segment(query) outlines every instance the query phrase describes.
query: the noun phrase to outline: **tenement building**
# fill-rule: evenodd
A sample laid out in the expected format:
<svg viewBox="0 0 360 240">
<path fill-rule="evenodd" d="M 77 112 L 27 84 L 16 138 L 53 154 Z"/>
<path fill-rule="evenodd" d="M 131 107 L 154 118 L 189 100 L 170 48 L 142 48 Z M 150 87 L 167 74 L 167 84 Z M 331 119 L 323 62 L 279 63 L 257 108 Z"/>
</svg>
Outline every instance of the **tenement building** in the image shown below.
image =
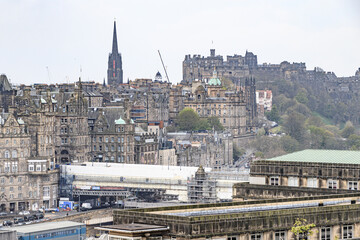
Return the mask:
<svg viewBox="0 0 360 240">
<path fill-rule="evenodd" d="M 31 149 L 31 136 L 28 125 L 20 118 L 16 118 L 13 114 L 4 113 L 0 115 L 0 186 L 1 190 L 0 197 L 0 211 L 38 210 L 41 207 L 48 208 L 57 206 L 58 188 L 57 189 L 58 179 L 58 170 L 54 169 L 54 165 L 51 156 L 45 156 L 33 155 Z"/>
<path fill-rule="evenodd" d="M 134 163 L 134 130 L 135 126 L 133 120 L 124 118 L 122 108 L 112 107 L 106 107 L 102 108 L 94 108 L 89 111 L 89 120 L 88 120 L 91 143 L 90 142 L 91 149 L 90 153 L 92 161 L 105 162 Z"/>
<path fill-rule="evenodd" d="M 246 201 L 226 203 L 189 205 L 156 208 L 121 210 L 113 210 L 114 226 L 100 226 L 99 230 L 108 233 L 111 239 L 121 239 L 126 236 L 133 240 L 143 235 L 155 239 L 212 239 L 245 240 L 279 240 L 302 239 L 320 240 L 347 239 L 360 239 L 360 210 L 359 205 L 360 193 L 353 193 L 341 195 L 308 197 L 288 199 Z M 301 222 L 307 221 L 304 225 L 309 225 L 311 232 L 305 231 L 300 233 L 292 230 L 298 218 Z M 138 235 L 128 235 L 136 230 Z M 126 232 L 124 228 L 130 230 Z"/>
</svg>

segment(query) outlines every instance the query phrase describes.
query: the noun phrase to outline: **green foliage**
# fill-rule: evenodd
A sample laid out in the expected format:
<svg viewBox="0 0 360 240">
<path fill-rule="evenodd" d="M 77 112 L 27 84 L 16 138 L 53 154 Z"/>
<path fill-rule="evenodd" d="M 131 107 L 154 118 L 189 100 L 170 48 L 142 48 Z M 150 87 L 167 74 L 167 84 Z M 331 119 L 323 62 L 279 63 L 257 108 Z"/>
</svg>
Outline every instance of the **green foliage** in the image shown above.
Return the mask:
<svg viewBox="0 0 360 240">
<path fill-rule="evenodd" d="M 305 88 L 301 88 L 296 95 L 295 98 L 298 102 L 303 104 L 307 104 L 309 100 L 308 99 L 308 93 L 306 89 Z"/>
<path fill-rule="evenodd" d="M 211 117 L 207 118 L 208 123 L 210 127 L 210 129 L 214 129 L 216 131 L 223 131 L 224 129 L 223 125 L 220 122 L 219 118 L 212 116 L 214 117 Z"/>
<path fill-rule="evenodd" d="M 347 144 L 350 148 L 352 150 L 360 150 L 360 136 L 353 134 L 349 136 L 347 140 Z"/>
<path fill-rule="evenodd" d="M 284 123 L 284 129 L 288 135 L 297 140 L 298 142 L 303 143 L 305 139 L 306 130 L 304 125 L 305 119 L 305 118 L 303 115 L 296 112 L 294 112 L 289 115 Z"/>
<path fill-rule="evenodd" d="M 313 116 L 309 117 L 306 121 L 306 126 L 313 126 L 320 127 L 324 125 L 323 121 L 322 120 L 319 116 Z"/>
<path fill-rule="evenodd" d="M 178 128 L 181 130 L 190 131 L 195 131 L 199 120 L 199 117 L 197 113 L 191 108 L 184 108 L 179 114 L 177 120 Z"/>
<path fill-rule="evenodd" d="M 217 117 L 211 117 L 204 119 L 205 118 L 201 119 L 200 118 L 196 112 L 191 108 L 184 108 L 179 114 L 176 122 L 179 130 L 189 131 L 210 130 L 214 129 L 216 131 L 220 131 L 224 130 L 224 128 Z"/>
<path fill-rule="evenodd" d="M 347 121 L 344 128 L 341 133 L 341 136 L 345 138 L 347 138 L 351 135 L 355 133 L 355 129 L 353 125 L 350 121 Z"/>
<path fill-rule="evenodd" d="M 308 220 L 304 219 L 297 218 L 292 228 L 291 227 L 291 232 L 297 237 L 295 238 L 301 240 L 305 239 L 313 233 L 313 228 L 317 226 L 316 225 L 312 223 L 307 223 L 307 221 Z"/>
<path fill-rule="evenodd" d="M 223 77 L 221 79 L 222 85 L 225 90 L 233 90 L 235 89 L 235 85 L 230 79 Z"/>
<path fill-rule="evenodd" d="M 312 146 L 310 147 L 317 149 L 326 149 L 330 139 L 334 137 L 334 134 L 331 132 L 327 130 L 320 127 L 313 126 L 309 126 L 310 134 L 311 134 Z"/>
<path fill-rule="evenodd" d="M 280 122 L 280 115 L 276 106 L 277 105 L 273 105 L 271 111 L 269 112 L 265 112 L 265 114 L 268 120 L 276 122 Z"/>
<path fill-rule="evenodd" d="M 208 119 L 201 119 L 197 122 L 196 129 L 197 130 L 211 130 L 211 128 L 207 120 Z"/>
<path fill-rule="evenodd" d="M 245 151 L 244 149 L 240 149 L 239 147 L 234 144 L 233 145 L 233 156 L 235 161 L 237 161 L 244 153 L 245 155 Z"/>
<path fill-rule="evenodd" d="M 290 153 L 297 151 L 300 149 L 300 145 L 298 141 L 290 136 L 283 136 L 280 141 L 285 152 Z"/>
<path fill-rule="evenodd" d="M 255 157 L 258 158 L 262 158 L 260 159 L 264 158 L 264 153 L 259 151 L 255 153 Z"/>
</svg>

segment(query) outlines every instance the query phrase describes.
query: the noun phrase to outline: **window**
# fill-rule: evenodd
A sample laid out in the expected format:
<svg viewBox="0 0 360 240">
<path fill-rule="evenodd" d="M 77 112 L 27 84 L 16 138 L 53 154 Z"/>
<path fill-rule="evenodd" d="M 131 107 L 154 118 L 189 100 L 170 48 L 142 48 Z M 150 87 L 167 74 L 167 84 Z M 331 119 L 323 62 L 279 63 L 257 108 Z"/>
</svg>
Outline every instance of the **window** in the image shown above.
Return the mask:
<svg viewBox="0 0 360 240">
<path fill-rule="evenodd" d="M 28 196 L 29 194 L 29 198 L 32 198 L 32 194 L 33 196 L 32 191 L 29 191 Z"/>
<path fill-rule="evenodd" d="M 122 142 L 121 141 L 121 138 L 119 136 L 118 138 L 118 143 Z"/>
<path fill-rule="evenodd" d="M 17 152 L 18 151 L 14 150 L 12 152 L 12 158 L 17 158 Z"/>
<path fill-rule="evenodd" d="M 237 240 L 239 239 L 235 236 L 229 236 L 228 235 L 227 240 Z"/>
<path fill-rule="evenodd" d="M 299 185 L 298 177 L 289 177 L 288 180 L 288 186 L 293 186 L 298 187 Z"/>
<path fill-rule="evenodd" d="M 111 141 L 113 144 L 114 141 L 114 137 L 111 137 Z"/>
<path fill-rule="evenodd" d="M 99 142 L 102 143 L 102 137 L 99 137 Z"/>
<path fill-rule="evenodd" d="M 114 151 L 115 149 L 114 145 L 111 145 L 111 151 Z"/>
<path fill-rule="evenodd" d="M 108 146 L 106 144 L 105 146 L 105 150 L 107 153 L 108 149 Z"/>
<path fill-rule="evenodd" d="M 114 162 L 114 158 L 115 160 L 114 156 L 111 156 L 110 161 L 113 162 Z"/>
<path fill-rule="evenodd" d="M 14 190 L 14 188 L 12 187 L 10 187 L 10 192 L 13 192 Z"/>
<path fill-rule="evenodd" d="M 37 165 L 36 166 L 36 171 L 40 172 L 41 170 L 41 165 L 39 164 Z"/>
<path fill-rule="evenodd" d="M 22 193 L 18 193 L 18 198 L 21 199 L 22 199 Z"/>
<path fill-rule="evenodd" d="M 12 165 L 12 172 L 17 172 L 18 170 L 18 163 L 17 162 L 13 162 Z"/>
<path fill-rule="evenodd" d="M 22 177 L 18 177 L 18 183 L 21 183 L 22 181 Z"/>
<path fill-rule="evenodd" d="M 9 162 L 5 162 L 4 169 L 4 171 L 5 173 L 10 172 L 10 163 Z"/>
<path fill-rule="evenodd" d="M 328 183 L 328 188 L 331 189 L 337 189 L 337 180 L 329 179 L 327 183 Z"/>
<path fill-rule="evenodd" d="M 103 132 L 103 128 L 98 128 L 98 132 Z"/>
<path fill-rule="evenodd" d="M 121 127 L 121 131 L 124 132 L 124 127 Z"/>
<path fill-rule="evenodd" d="M 322 229 L 321 227 L 320 236 L 320 240 L 331 240 L 331 228 L 329 227 L 323 227 Z"/>
<path fill-rule="evenodd" d="M 11 185 L 14 181 L 14 178 L 12 177 L 10 177 L 9 181 Z"/>
<path fill-rule="evenodd" d="M 353 226 L 351 225 L 344 225 L 343 228 L 343 239 L 352 239 L 353 237 Z"/>
<path fill-rule="evenodd" d="M 251 240 L 261 240 L 262 238 L 262 234 L 261 233 L 257 233 L 255 234 L 251 234 Z"/>
<path fill-rule="evenodd" d="M 279 177 L 275 176 L 277 177 L 271 177 L 270 180 L 270 185 L 279 185 Z"/>
<path fill-rule="evenodd" d="M 50 189 L 47 185 L 46 187 L 43 187 L 43 197 L 49 197 L 50 195 Z"/>
<path fill-rule="evenodd" d="M 96 151 L 96 145 L 93 146 L 93 151 Z"/>
<path fill-rule="evenodd" d="M 10 158 L 10 152 L 6 150 L 4 155 L 6 159 L 7 158 Z"/>
<path fill-rule="evenodd" d="M 109 139 L 107 138 L 109 137 L 105 137 L 105 142 L 107 143 Z"/>
<path fill-rule="evenodd" d="M 356 181 L 349 181 L 348 184 L 348 189 L 351 190 L 358 190 L 358 182 Z"/>
<path fill-rule="evenodd" d="M 34 165 L 29 165 L 29 171 L 34 171 Z"/>
<path fill-rule="evenodd" d="M 307 181 L 307 187 L 315 188 L 319 187 L 318 186 L 317 178 L 308 178 Z"/>
<path fill-rule="evenodd" d="M 121 137 L 121 143 L 124 143 L 124 137 Z"/>
<path fill-rule="evenodd" d="M 275 232 L 274 236 L 276 237 L 273 239 L 278 240 L 285 240 L 286 239 L 286 235 L 285 231 L 279 231 Z"/>
<path fill-rule="evenodd" d="M 1 178 L 0 182 L 1 180 L 1 184 L 5 184 L 5 178 Z"/>
</svg>

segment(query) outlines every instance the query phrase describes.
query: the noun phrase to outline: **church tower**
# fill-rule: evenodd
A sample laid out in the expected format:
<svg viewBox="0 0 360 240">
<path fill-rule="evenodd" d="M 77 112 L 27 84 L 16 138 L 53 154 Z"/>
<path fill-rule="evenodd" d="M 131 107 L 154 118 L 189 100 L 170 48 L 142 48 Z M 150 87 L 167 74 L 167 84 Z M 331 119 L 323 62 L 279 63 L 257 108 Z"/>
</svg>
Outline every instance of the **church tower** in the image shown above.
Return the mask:
<svg viewBox="0 0 360 240">
<path fill-rule="evenodd" d="M 108 72 L 107 70 L 108 78 L 108 84 L 111 85 L 117 85 L 123 83 L 123 76 L 122 63 L 121 54 L 119 54 L 118 49 L 117 41 L 116 26 L 116 22 L 114 21 L 113 41 L 112 46 L 112 51 L 109 55 L 108 66 Z"/>
</svg>

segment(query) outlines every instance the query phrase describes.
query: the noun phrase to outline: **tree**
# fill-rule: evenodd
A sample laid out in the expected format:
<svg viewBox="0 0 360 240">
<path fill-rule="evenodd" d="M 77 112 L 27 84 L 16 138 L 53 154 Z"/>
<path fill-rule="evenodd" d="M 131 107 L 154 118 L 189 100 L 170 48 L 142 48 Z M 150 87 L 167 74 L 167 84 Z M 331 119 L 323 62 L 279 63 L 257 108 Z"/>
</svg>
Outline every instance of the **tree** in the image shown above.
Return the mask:
<svg viewBox="0 0 360 240">
<path fill-rule="evenodd" d="M 297 218 L 292 228 L 291 227 L 291 232 L 293 232 L 297 240 L 303 240 L 308 239 L 308 235 L 309 237 L 313 232 L 313 230 L 312 229 L 317 225 L 313 224 L 308 224 L 306 219 L 303 219 Z"/>
<path fill-rule="evenodd" d="M 197 124 L 198 126 L 199 117 L 197 113 L 191 108 L 184 108 L 179 114 L 177 118 L 178 129 L 188 131 L 192 131 L 196 130 Z"/>
<path fill-rule="evenodd" d="M 300 149 L 300 145 L 298 141 L 290 136 L 286 136 L 282 137 L 280 141 L 281 141 L 282 147 L 285 152 L 289 153 L 294 152 Z"/>
<path fill-rule="evenodd" d="M 208 119 L 200 119 L 197 124 L 196 129 L 196 130 L 200 131 L 199 130 L 201 131 L 206 130 L 211 130 L 211 128 L 207 120 Z"/>
<path fill-rule="evenodd" d="M 309 127 L 309 128 L 311 136 L 312 144 L 311 144 L 313 148 L 320 149 L 326 149 L 328 148 L 327 144 L 329 143 L 329 139 L 332 138 L 334 138 L 334 134 L 327 130 L 320 127 L 312 126 Z"/>
<path fill-rule="evenodd" d="M 287 134 L 296 139 L 298 142 L 303 143 L 303 142 L 305 139 L 306 130 L 304 126 L 305 118 L 303 115 L 295 112 L 292 112 L 287 118 L 284 124 L 284 128 Z"/>
<path fill-rule="evenodd" d="M 268 120 L 276 122 L 279 122 L 280 120 L 280 116 L 277 108 L 276 105 L 273 105 L 271 110 L 270 112 L 266 112 L 265 114 Z"/>
<path fill-rule="evenodd" d="M 216 131 L 223 131 L 224 129 L 223 125 L 220 122 L 219 118 L 212 116 L 213 117 L 209 117 L 207 120 L 211 129 L 214 129 Z"/>
<path fill-rule="evenodd" d="M 350 121 L 347 121 L 344 128 L 341 133 L 341 136 L 345 138 L 347 138 L 351 135 L 354 134 L 355 130 L 354 126 L 353 125 Z"/>
<path fill-rule="evenodd" d="M 298 92 L 296 96 L 295 97 L 295 98 L 298 102 L 303 104 L 307 104 L 309 100 L 308 99 L 308 93 L 306 89 L 305 88 L 301 88 Z"/>
</svg>

